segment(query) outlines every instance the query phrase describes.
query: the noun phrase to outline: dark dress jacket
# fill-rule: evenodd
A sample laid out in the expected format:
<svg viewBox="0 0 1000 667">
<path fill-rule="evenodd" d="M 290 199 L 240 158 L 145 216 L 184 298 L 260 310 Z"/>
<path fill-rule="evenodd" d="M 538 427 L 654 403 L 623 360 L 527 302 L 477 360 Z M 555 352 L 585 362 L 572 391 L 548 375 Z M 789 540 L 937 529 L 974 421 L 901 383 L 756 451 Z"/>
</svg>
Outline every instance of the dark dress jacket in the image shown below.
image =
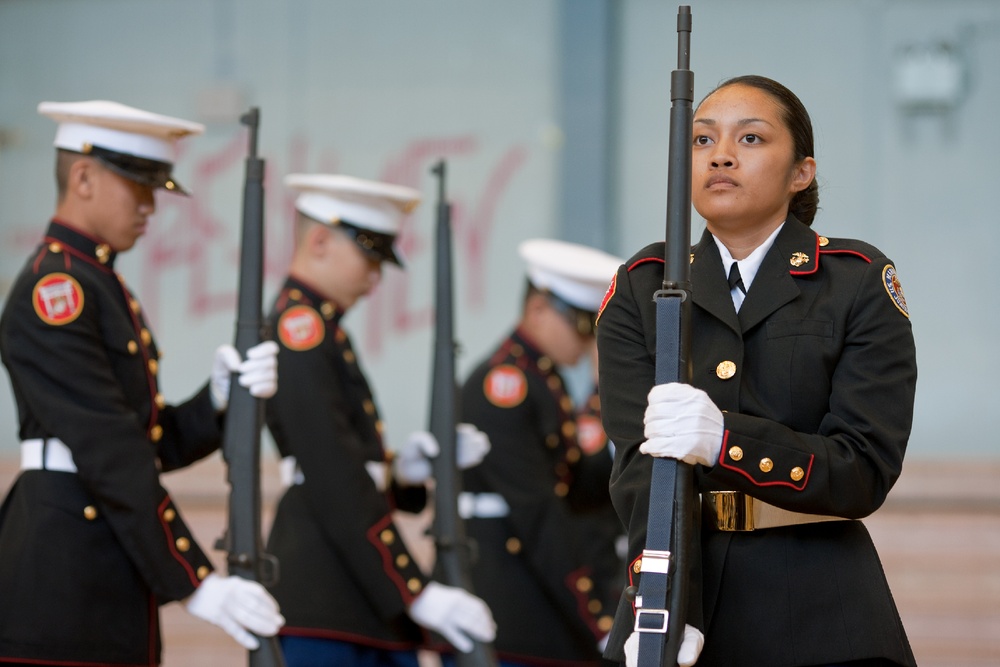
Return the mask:
<svg viewBox="0 0 1000 667">
<path fill-rule="evenodd" d="M 693 385 L 705 390 L 724 414 L 725 432 L 719 460 L 710 468 L 698 467 L 699 490 L 738 490 L 788 511 L 860 519 L 879 509 L 899 475 L 911 426 L 916 378 L 915 348 L 905 301 L 893 264 L 877 249 L 861 241 L 823 237 L 790 217 L 767 253 L 737 315 L 716 243 L 707 230 L 692 252 L 691 364 Z M 700 585 L 704 615 L 705 645 L 698 666 L 768 665 L 774 667 L 826 664 L 881 657 L 909 666 L 914 660 L 873 543 L 861 521 L 836 521 L 746 532 L 701 531 Z M 611 491 L 617 511 L 629 528 L 631 580 L 638 584 L 637 562 L 645 541 L 651 457 L 639 454 L 648 390 L 654 385 L 655 309 L 652 295 L 663 283 L 663 243 L 647 246 L 620 268 L 598 323 L 600 382 L 605 428 L 617 448 Z M 633 604 L 623 597 L 607 654 L 617 658 L 632 628 Z"/>
<path fill-rule="evenodd" d="M 405 612 L 428 581 L 409 552 L 393 519 L 393 510 L 418 512 L 426 502 L 426 488 L 389 485 L 379 490 L 365 463 L 388 464 L 389 458 L 382 442 L 382 426 L 374 400 L 345 330 L 338 325 L 343 313 L 304 281 L 289 276 L 275 303 L 271 319 L 279 346 L 279 389 L 267 405 L 267 424 L 282 456 L 294 456 L 305 480 L 288 488 L 280 501 L 268 541 L 268 551 L 279 559 L 280 579 L 271 589 L 287 621 L 280 634 L 337 640 L 390 650 L 412 650 L 427 638 Z"/>
<path fill-rule="evenodd" d="M 500 494 L 510 508 L 508 517 L 468 519 L 465 530 L 475 543 L 472 577 L 474 592 L 487 602 L 498 625 L 495 647 L 501 659 L 540 665 L 576 665 L 599 664 L 598 641 L 610 630 L 617 589 L 594 564 L 594 547 L 584 539 L 592 536 L 592 527 L 581 520 L 579 510 L 593 509 L 606 499 L 611 457 L 585 457 L 578 444 L 573 403 L 554 364 L 517 330 L 467 378 L 462 390 L 461 417 L 489 435 L 492 448 L 481 464 L 463 472 L 463 487 L 466 492 Z"/>
<path fill-rule="evenodd" d="M 213 452 L 220 444 L 220 426 L 206 386 L 188 402 L 175 407 L 166 405 L 157 384 L 158 351 L 138 302 L 114 270 L 115 254 L 109 247 L 61 222 L 52 221 L 42 244 L 15 280 L 0 320 L 0 353 L 9 374 L 18 411 L 20 439 L 58 438 L 70 449 L 77 471 L 25 470 L 17 477 L 0 510 L 0 663 L 18 659 L 54 665 L 159 665 L 158 605 L 188 597 L 212 568 L 159 480 L 160 473 L 185 466 Z"/>
</svg>

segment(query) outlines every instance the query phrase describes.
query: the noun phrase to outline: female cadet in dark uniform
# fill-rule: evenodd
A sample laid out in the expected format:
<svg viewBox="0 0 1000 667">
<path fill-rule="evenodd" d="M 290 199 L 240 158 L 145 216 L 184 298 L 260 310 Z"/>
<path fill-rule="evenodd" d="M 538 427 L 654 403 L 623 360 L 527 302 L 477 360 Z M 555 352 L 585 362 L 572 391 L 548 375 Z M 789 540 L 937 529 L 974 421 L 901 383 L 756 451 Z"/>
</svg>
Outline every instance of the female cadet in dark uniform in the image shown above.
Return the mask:
<svg viewBox="0 0 1000 667">
<path fill-rule="evenodd" d="M 811 122 L 799 99 L 782 85 L 759 76 L 730 79 L 701 101 L 694 118 L 692 199 L 708 228 L 691 253 L 691 340 L 692 384 L 654 385 L 655 308 L 652 296 L 662 283 L 664 243 L 650 245 L 623 265 L 599 321 L 600 385 L 606 431 L 617 447 L 611 490 L 616 508 L 629 529 L 631 582 L 637 585 L 647 522 L 651 455 L 697 463 L 698 486 L 704 503 L 700 586 L 705 619 L 690 619 L 705 634 L 702 652 L 699 632 L 689 629 L 681 652 L 682 664 L 699 666 L 914 665 L 914 660 L 874 547 L 861 519 L 879 508 L 900 473 L 911 424 L 916 377 L 915 352 L 906 302 L 892 262 L 879 250 L 861 241 L 823 237 L 810 228 L 818 203 Z M 633 605 L 623 597 L 609 644 L 609 656 L 634 660 Z M 722 498 L 747 503 L 756 525 L 726 523 Z"/>
<path fill-rule="evenodd" d="M 240 370 L 240 382 L 258 397 L 274 393 L 276 344 L 268 342 L 250 350 L 245 363 L 230 344 L 218 348 L 211 382 L 184 404 L 169 406 L 159 392 L 157 376 L 160 355 L 139 303 L 115 268 L 117 254 L 129 250 L 143 233 L 155 209 L 154 188 L 182 191 L 171 176 L 173 143 L 178 137 L 201 132 L 203 126 L 106 101 L 69 103 L 41 103 L 38 111 L 60 122 L 56 137 L 58 198 L 57 210 L 40 244 L 14 282 L 0 321 L 0 353 L 9 373 L 18 410 L 23 469 L 0 508 L 0 664 L 89 665 L 157 665 L 160 658 L 158 605 L 186 598 L 189 612 L 221 626 L 249 649 L 259 641 L 248 632 L 273 635 L 282 621 L 272 597 L 258 583 L 212 574 L 212 568 L 160 481 L 158 474 L 192 464 L 220 446 L 220 413 L 227 406 L 230 372 Z"/>
</svg>

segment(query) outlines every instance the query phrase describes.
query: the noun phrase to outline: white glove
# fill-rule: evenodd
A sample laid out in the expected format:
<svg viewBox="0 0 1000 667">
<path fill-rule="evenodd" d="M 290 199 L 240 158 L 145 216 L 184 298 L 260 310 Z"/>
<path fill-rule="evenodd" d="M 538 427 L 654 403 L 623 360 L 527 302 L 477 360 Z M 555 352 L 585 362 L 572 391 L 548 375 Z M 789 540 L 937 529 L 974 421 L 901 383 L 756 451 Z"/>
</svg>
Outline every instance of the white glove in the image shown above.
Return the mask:
<svg viewBox="0 0 1000 667">
<path fill-rule="evenodd" d="M 260 641 L 254 635 L 267 637 L 274 636 L 285 622 L 274 599 L 259 583 L 234 576 L 219 577 L 213 573 L 208 575 L 186 602 L 186 609 L 193 615 L 219 626 L 248 650 L 257 650 Z"/>
<path fill-rule="evenodd" d="M 692 667 L 696 662 L 704 645 L 704 636 L 699 630 L 686 623 L 681 644 L 678 651 L 677 661 L 679 667 Z M 638 656 L 640 633 L 632 631 L 624 646 L 626 667 L 636 667 L 638 660 Z"/>
<path fill-rule="evenodd" d="M 266 341 L 248 349 L 246 361 L 242 361 L 237 351 L 232 345 L 224 344 L 217 348 L 210 377 L 210 392 L 213 405 L 220 412 L 228 407 L 231 373 L 240 372 L 239 385 L 250 389 L 250 394 L 258 398 L 270 398 L 277 392 L 277 363 L 278 345 L 272 341 Z"/>
<path fill-rule="evenodd" d="M 473 424 L 461 423 L 457 425 L 457 441 L 456 463 L 460 471 L 479 465 L 491 449 L 491 443 L 487 434 L 479 430 Z"/>
<path fill-rule="evenodd" d="M 474 647 L 473 640 L 489 643 L 495 639 L 496 626 L 489 608 L 481 599 L 460 588 L 448 586 L 435 582 L 430 582 L 411 604 L 408 612 L 411 618 L 421 626 L 439 633 L 461 652 L 470 653 Z"/>
<path fill-rule="evenodd" d="M 715 465 L 719 458 L 724 430 L 724 416 L 704 391 L 683 383 L 669 383 L 654 386 L 649 393 L 644 420 L 646 441 L 640 446 L 639 451 L 653 456 L 678 459 L 693 465 L 697 463 L 710 467 Z"/>
<path fill-rule="evenodd" d="M 432 471 L 430 459 L 438 455 L 440 449 L 437 440 L 429 431 L 417 431 L 410 434 L 403 446 L 399 449 L 394 460 L 394 476 L 404 486 L 415 486 L 423 484 L 430 478 Z"/>
</svg>

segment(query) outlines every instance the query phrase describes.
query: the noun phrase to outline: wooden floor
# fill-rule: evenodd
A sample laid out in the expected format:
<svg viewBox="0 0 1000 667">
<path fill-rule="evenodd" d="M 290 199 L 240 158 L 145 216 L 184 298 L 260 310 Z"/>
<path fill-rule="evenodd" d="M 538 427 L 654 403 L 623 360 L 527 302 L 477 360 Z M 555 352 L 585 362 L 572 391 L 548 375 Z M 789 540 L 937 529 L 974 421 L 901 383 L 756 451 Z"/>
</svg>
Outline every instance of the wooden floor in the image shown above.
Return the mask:
<svg viewBox="0 0 1000 667">
<path fill-rule="evenodd" d="M 1000 461 L 981 463 L 910 462 L 885 506 L 865 522 L 874 539 L 920 667 L 1000 667 Z M 164 667 L 213 667 L 246 665 L 246 654 L 225 633 L 188 615 L 181 605 L 171 604 L 163 608 Z M 209 548 L 224 528 L 225 478 L 222 463 L 215 457 L 187 470 L 164 476 L 164 480 L 203 547 Z M 423 532 L 431 517 L 425 513 L 414 518 L 400 518 L 400 525 L 420 564 L 427 567 L 434 554 Z M 269 521 L 277 492 L 275 468 L 270 462 L 265 466 L 263 482 L 266 525 Z M 5 493 L 16 470 L 11 461 L 0 461 L 0 493 Z M 425 667 L 433 667 L 437 661 L 428 654 L 421 657 Z M 213 560 L 222 569 L 221 554 L 212 550 Z"/>
</svg>

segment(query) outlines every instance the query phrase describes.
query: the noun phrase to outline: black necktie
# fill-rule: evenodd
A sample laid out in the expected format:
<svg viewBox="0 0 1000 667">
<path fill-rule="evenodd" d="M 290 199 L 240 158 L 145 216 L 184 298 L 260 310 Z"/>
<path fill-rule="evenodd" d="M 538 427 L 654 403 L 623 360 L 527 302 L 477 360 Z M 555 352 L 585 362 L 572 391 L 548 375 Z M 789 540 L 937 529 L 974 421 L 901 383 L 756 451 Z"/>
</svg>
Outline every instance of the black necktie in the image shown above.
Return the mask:
<svg viewBox="0 0 1000 667">
<path fill-rule="evenodd" d="M 734 261 L 731 266 L 728 278 L 728 282 L 731 289 L 735 287 L 739 289 L 744 294 L 746 294 L 746 290 L 739 270 L 738 263 Z"/>
</svg>

